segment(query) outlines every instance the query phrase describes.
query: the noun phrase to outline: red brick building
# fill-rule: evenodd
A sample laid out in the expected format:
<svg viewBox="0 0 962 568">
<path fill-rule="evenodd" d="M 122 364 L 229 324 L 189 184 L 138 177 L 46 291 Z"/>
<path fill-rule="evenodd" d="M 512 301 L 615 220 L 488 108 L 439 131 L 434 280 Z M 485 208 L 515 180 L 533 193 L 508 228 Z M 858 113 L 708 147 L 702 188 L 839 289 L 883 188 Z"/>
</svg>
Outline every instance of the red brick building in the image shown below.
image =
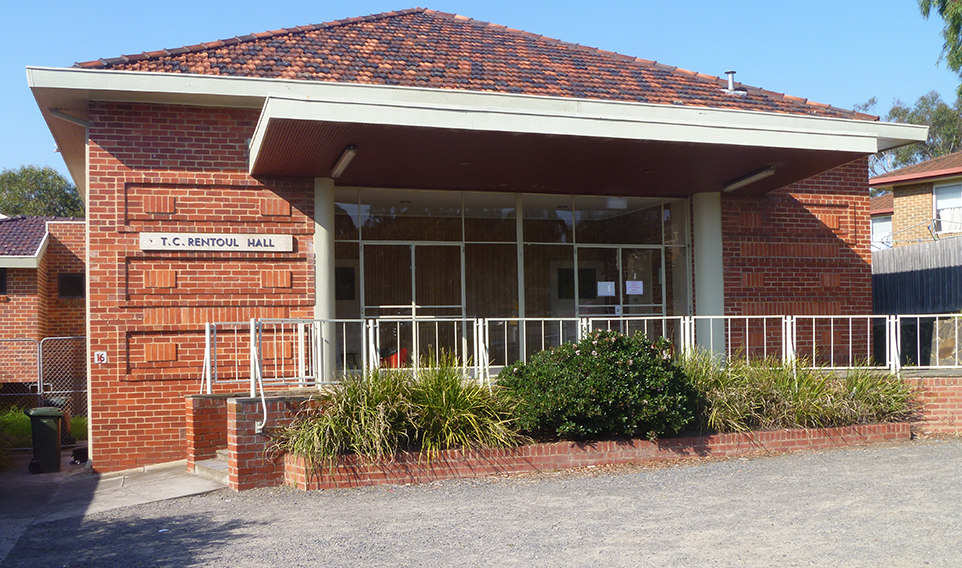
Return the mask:
<svg viewBox="0 0 962 568">
<path fill-rule="evenodd" d="M 38 379 L 38 342 L 46 338 L 85 335 L 84 224 L 83 219 L 15 216 L 0 218 L 0 353 L 3 363 L 0 373 L 0 406 L 36 406 L 37 400 L 35 395 Z"/>
<path fill-rule="evenodd" d="M 924 138 L 925 128 L 877 122 L 877 118 L 747 86 L 735 82 L 429 10 L 415 9 L 78 64 L 72 69 L 28 68 L 30 86 L 88 208 L 89 351 L 100 359 L 90 369 L 90 431 L 93 462 L 102 472 L 183 458 L 185 450 L 184 394 L 197 392 L 204 355 L 204 322 L 242 322 L 255 317 L 354 321 L 376 318 L 502 318 L 504 354 L 522 351 L 530 338 L 508 319 L 747 314 L 838 314 L 871 312 L 867 155 Z M 341 369 L 359 355 L 346 331 L 328 341 Z M 265 357 L 288 360 L 293 354 L 265 344 Z"/>
</svg>

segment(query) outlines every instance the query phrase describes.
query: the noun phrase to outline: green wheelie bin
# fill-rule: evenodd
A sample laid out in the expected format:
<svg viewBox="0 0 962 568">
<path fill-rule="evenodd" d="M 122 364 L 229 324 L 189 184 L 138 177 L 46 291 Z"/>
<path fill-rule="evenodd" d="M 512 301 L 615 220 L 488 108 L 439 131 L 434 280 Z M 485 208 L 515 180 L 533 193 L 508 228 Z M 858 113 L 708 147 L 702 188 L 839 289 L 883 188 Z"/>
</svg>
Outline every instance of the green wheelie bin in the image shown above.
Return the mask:
<svg viewBox="0 0 962 568">
<path fill-rule="evenodd" d="M 56 472 L 60 471 L 61 427 L 61 422 L 63 415 L 61 409 L 54 407 L 38 407 L 24 411 L 30 417 L 34 457 L 28 465 L 29 471 L 34 474 Z"/>
</svg>

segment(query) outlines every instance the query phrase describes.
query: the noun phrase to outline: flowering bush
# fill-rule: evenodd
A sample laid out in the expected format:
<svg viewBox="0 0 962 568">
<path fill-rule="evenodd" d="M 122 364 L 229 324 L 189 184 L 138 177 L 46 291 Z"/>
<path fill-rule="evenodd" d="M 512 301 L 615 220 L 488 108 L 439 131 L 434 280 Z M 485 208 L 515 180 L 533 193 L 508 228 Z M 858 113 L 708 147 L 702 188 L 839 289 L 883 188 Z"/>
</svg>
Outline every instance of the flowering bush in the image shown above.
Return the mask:
<svg viewBox="0 0 962 568">
<path fill-rule="evenodd" d="M 592 332 L 576 344 L 566 344 L 538 353 L 527 363 L 519 362 L 504 368 L 497 380 L 519 403 L 515 410 L 515 424 L 523 430 L 535 435 L 577 439 L 624 436 L 653 438 L 677 433 L 691 421 L 694 415 L 695 397 L 677 364 L 671 358 L 669 342 L 664 338 L 651 342 L 640 334 L 630 336 L 605 330 Z"/>
</svg>

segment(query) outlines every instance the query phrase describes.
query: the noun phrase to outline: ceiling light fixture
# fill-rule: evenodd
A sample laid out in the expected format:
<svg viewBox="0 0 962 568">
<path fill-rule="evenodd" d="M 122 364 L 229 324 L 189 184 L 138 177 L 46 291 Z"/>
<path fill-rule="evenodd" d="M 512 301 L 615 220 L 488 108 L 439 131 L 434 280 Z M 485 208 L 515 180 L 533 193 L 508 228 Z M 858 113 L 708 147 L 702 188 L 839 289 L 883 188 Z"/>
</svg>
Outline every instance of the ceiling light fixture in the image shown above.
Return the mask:
<svg viewBox="0 0 962 568">
<path fill-rule="evenodd" d="M 727 183 L 722 187 L 724 192 L 731 192 L 771 176 L 775 173 L 775 166 L 768 166 Z"/>
<path fill-rule="evenodd" d="M 334 166 L 329 177 L 336 179 L 340 177 L 356 155 L 357 151 L 357 146 L 353 145 L 350 145 L 345 147 L 340 157 Z"/>
</svg>

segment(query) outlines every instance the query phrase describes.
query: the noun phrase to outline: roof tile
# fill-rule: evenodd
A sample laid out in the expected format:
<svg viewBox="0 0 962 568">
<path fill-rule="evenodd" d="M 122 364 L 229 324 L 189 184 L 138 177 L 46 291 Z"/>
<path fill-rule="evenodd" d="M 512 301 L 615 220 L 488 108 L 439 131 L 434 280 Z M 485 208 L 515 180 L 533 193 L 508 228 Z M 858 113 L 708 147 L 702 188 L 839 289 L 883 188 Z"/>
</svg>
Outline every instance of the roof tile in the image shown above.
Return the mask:
<svg viewBox="0 0 962 568">
<path fill-rule="evenodd" d="M 56 217 L 22 216 L 0 218 L 0 256 L 31 256 L 35 255 L 47 232 L 46 225 L 48 221 L 57 220 L 77 220 L 72 218 Z"/>
<path fill-rule="evenodd" d="M 877 120 L 872 116 L 745 86 L 746 94 L 733 98 L 725 92 L 728 80 L 591 47 L 582 46 L 457 15 L 417 8 L 306 26 L 250 34 L 224 40 L 118 58 L 78 63 L 76 67 L 149 72 L 204 74 L 444 88 L 696 106 Z"/>
<path fill-rule="evenodd" d="M 914 180 L 935 177 L 941 174 L 958 176 L 962 171 L 962 151 L 960 151 L 901 168 L 872 178 L 869 182 L 873 185 L 882 184 L 887 181 L 897 181 L 901 183 L 910 183 Z"/>
</svg>

